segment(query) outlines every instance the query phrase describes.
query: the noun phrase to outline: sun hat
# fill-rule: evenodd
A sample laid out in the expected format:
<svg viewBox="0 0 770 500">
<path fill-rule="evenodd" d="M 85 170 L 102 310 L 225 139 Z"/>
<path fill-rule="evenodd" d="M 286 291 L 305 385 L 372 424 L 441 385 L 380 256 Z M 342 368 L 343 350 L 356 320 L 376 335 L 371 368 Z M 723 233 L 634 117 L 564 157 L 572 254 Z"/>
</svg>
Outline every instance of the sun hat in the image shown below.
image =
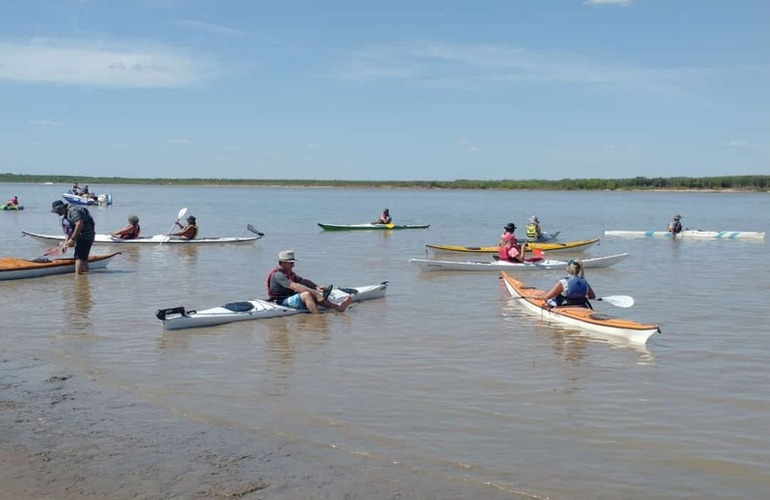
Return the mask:
<svg viewBox="0 0 770 500">
<path fill-rule="evenodd" d="M 678 214 L 674 216 L 674 220 L 679 220 L 683 217 L 682 216 Z"/>
<path fill-rule="evenodd" d="M 59 209 L 63 208 L 67 205 L 66 204 L 60 200 L 55 200 L 57 201 L 52 202 L 52 206 L 51 213 L 58 213 Z"/>
<path fill-rule="evenodd" d="M 283 250 L 278 253 L 278 261 L 281 262 L 296 262 L 295 253 L 293 250 Z"/>
<path fill-rule="evenodd" d="M 192 223 L 195 223 L 196 221 L 196 217 L 192 215 L 189 215 L 186 220 Z"/>
<path fill-rule="evenodd" d="M 539 223 L 539 220 L 537 216 L 533 215 L 532 215 L 529 220 L 532 223 Z"/>
<path fill-rule="evenodd" d="M 516 227 L 514 223 L 508 223 L 504 228 L 506 231 L 511 232 L 515 231 Z"/>
</svg>

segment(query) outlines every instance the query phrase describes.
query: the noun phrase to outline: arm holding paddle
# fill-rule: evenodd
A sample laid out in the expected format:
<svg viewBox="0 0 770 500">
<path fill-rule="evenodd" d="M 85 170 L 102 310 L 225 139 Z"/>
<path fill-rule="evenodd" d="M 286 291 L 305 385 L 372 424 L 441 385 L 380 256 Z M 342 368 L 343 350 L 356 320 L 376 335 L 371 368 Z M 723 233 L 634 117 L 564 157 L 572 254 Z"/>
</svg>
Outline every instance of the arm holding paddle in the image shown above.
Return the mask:
<svg viewBox="0 0 770 500">
<path fill-rule="evenodd" d="M 387 207 L 386 209 L 384 209 L 381 215 L 376 220 L 371 223 L 373 224 L 379 224 L 392 225 L 392 219 L 390 215 L 389 210 Z"/>
</svg>

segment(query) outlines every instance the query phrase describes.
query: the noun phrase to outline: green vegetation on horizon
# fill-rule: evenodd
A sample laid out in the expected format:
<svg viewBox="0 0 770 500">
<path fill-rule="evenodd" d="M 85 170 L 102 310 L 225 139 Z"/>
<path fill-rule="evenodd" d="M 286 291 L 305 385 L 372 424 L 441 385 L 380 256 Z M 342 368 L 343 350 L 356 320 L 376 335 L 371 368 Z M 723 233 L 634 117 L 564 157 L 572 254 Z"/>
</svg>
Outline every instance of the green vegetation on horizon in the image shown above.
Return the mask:
<svg viewBox="0 0 770 500">
<path fill-rule="evenodd" d="M 59 184 L 68 184 L 76 182 L 89 184 L 187 185 L 258 186 L 391 188 L 455 189 L 542 190 L 721 190 L 766 191 L 770 188 L 770 176 L 756 175 L 706 177 L 685 177 L 655 178 L 639 177 L 619 179 L 505 180 L 472 180 L 462 179 L 450 181 L 362 181 L 291 179 L 287 180 L 275 179 L 234 179 L 192 178 L 186 179 L 105 177 L 15 174 L 0 174 L 0 182 L 38 183 L 51 182 Z"/>
</svg>

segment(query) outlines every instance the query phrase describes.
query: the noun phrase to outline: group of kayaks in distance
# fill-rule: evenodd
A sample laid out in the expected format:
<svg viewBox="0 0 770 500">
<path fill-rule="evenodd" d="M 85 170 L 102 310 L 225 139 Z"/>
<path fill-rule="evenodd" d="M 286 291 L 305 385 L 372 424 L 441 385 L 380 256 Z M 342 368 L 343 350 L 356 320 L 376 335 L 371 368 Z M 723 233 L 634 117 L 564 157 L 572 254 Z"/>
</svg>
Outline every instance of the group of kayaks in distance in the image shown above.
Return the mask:
<svg viewBox="0 0 770 500">
<path fill-rule="evenodd" d="M 573 261 L 551 258 L 550 254 L 572 254 L 581 252 L 598 243 L 600 238 L 562 242 L 554 241 L 561 232 L 546 233 L 541 230 L 537 216 L 531 216 L 526 227 L 526 237 L 518 247 L 519 255 L 512 259 L 503 249 L 503 239 L 497 246 L 468 246 L 437 244 L 425 244 L 425 252 L 433 254 L 431 258 L 415 258 L 409 260 L 423 271 L 498 271 L 510 296 L 527 311 L 536 313 L 542 320 L 612 336 L 634 343 L 646 343 L 649 337 L 660 330 L 658 326 L 615 318 L 595 312 L 586 301 L 585 306 L 567 305 L 551 306 L 542 298 L 545 292 L 528 286 L 510 274 L 523 270 L 530 271 L 560 269 L 570 266 Z M 238 321 L 251 320 L 296 314 L 302 311 L 261 299 L 253 299 L 195 311 L 180 307 L 161 309 L 155 314 L 166 330 L 172 330 L 216 325 Z M 71 272 L 72 259 L 50 259 L 45 255 L 31 260 L 12 258 L 0 258 L 0 280 L 34 277 Z M 683 239 L 764 239 L 764 233 L 741 231 L 702 231 L 681 228 L 681 216 L 677 216 L 666 231 L 604 231 L 605 236 L 652 237 Z M 247 228 L 254 236 L 181 239 L 162 234 L 124 239 L 112 234 L 97 234 L 93 243 L 135 245 L 248 243 L 259 239 L 265 235 L 249 224 Z M 393 222 L 389 210 L 385 209 L 377 220 L 368 223 L 350 224 L 317 223 L 323 231 L 335 231 L 427 229 L 430 224 L 398 224 Z M 388 287 L 388 281 L 372 285 L 334 289 L 328 299 L 339 304 L 350 296 L 355 302 L 383 297 Z M 627 259 L 630 253 L 618 254 L 578 259 L 581 269 L 597 269 L 609 267 Z M 46 242 L 62 242 L 67 236 L 22 231 L 24 235 Z M 630 307 L 634 300 L 626 295 L 596 298 L 620 307 Z M 90 268 L 97 269 L 105 267 L 108 261 L 121 252 L 89 257 Z M 514 232 L 515 224 L 506 225 L 506 231 Z"/>
</svg>

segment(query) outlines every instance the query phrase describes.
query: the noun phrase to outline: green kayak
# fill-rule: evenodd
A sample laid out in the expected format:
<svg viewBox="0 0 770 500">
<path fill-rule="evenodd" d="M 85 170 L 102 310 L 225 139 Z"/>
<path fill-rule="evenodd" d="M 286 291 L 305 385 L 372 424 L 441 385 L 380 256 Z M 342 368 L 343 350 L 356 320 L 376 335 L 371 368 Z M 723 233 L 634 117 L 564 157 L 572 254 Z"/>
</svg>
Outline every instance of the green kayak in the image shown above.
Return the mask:
<svg viewBox="0 0 770 500">
<path fill-rule="evenodd" d="M 429 225 L 386 224 L 374 224 L 370 223 L 360 224 L 333 224 L 317 223 L 323 230 L 330 231 L 366 230 L 390 230 L 413 229 L 424 229 L 429 228 Z"/>
</svg>

